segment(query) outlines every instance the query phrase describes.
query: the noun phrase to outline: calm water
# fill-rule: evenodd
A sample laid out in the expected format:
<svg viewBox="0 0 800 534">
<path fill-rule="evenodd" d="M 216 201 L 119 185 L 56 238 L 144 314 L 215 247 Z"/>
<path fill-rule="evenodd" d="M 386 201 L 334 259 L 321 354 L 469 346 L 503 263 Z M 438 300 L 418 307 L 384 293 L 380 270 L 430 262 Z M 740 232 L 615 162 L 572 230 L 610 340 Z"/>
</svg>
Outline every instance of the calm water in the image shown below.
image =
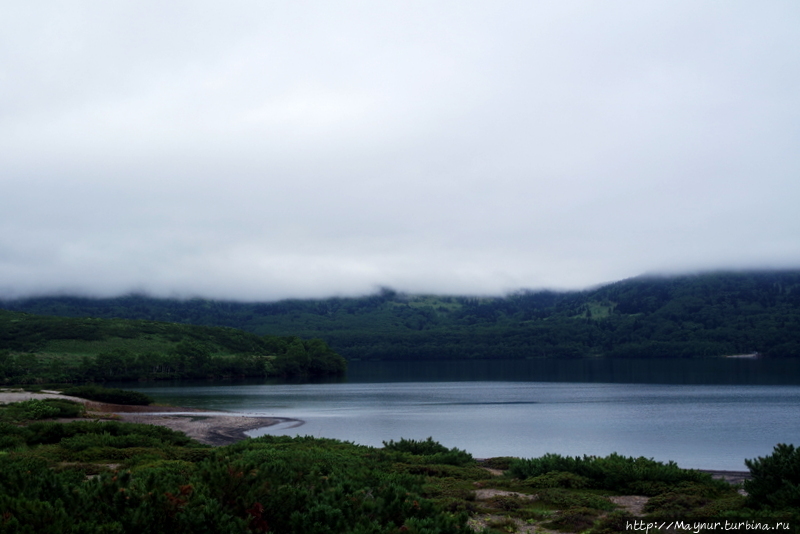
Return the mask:
<svg viewBox="0 0 800 534">
<path fill-rule="evenodd" d="M 467 450 L 477 457 L 503 456 L 534 457 L 550 452 L 573 455 L 617 453 L 675 461 L 682 467 L 744 471 L 744 459 L 769 454 L 777 442 L 800 444 L 800 388 L 784 367 L 776 370 L 772 378 L 759 362 L 725 362 L 726 371 L 713 374 L 713 383 L 682 383 L 674 378 L 683 372 L 675 369 L 660 383 L 647 383 L 631 369 L 586 371 L 586 361 L 576 375 L 576 368 L 541 369 L 542 362 L 493 363 L 494 375 L 479 367 L 484 364 L 438 364 L 354 364 L 345 382 L 312 384 L 188 384 L 134 388 L 174 405 L 302 419 L 305 423 L 298 427 L 282 425 L 251 432 L 326 437 L 379 446 L 385 440 L 404 438 L 423 439 L 430 436 L 448 446 Z M 659 373 L 651 369 L 644 374 L 653 378 Z M 719 379 L 727 372 L 731 379 Z M 698 373 L 688 373 L 697 381 Z"/>
</svg>

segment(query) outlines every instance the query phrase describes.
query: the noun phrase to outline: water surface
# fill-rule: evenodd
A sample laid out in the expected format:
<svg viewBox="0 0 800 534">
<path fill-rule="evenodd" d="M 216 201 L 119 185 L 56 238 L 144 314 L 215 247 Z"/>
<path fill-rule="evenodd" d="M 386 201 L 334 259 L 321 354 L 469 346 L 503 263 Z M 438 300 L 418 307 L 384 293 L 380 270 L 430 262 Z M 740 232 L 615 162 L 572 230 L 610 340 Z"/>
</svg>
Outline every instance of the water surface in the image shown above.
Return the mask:
<svg viewBox="0 0 800 534">
<path fill-rule="evenodd" d="M 505 456 L 534 457 L 550 452 L 572 455 L 604 455 L 616 452 L 627 455 L 651 457 L 662 461 L 675 460 L 681 467 L 728 470 L 745 470 L 744 459 L 767 455 L 778 442 L 800 444 L 800 385 L 759 385 L 769 377 L 751 375 L 750 383 L 739 383 L 748 375 L 737 371 L 733 383 L 635 383 L 610 381 L 607 371 L 592 373 L 603 381 L 524 380 L 542 369 L 514 370 L 515 375 L 524 379 L 479 380 L 463 366 L 451 365 L 436 372 L 419 365 L 420 374 L 414 375 L 413 365 L 354 366 L 346 381 L 310 384 L 188 384 L 135 387 L 165 402 L 181 406 L 301 419 L 306 422 L 299 428 L 280 425 L 252 432 L 253 436 L 265 433 L 314 436 L 340 439 L 379 447 L 383 441 L 404 438 L 423 439 L 430 436 L 449 447 L 465 449 L 477 457 Z M 630 369 L 625 369 L 621 376 L 631 378 Z M 562 368 L 559 377 L 571 379 Z"/>
</svg>

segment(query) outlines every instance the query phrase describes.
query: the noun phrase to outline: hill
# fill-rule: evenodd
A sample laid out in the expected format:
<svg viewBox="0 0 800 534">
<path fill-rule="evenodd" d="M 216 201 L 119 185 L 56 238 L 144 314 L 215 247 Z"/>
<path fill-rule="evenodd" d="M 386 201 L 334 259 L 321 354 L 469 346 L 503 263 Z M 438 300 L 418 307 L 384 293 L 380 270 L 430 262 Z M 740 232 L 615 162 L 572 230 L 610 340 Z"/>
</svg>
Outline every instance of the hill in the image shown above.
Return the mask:
<svg viewBox="0 0 800 534">
<path fill-rule="evenodd" d="M 110 299 L 94 299 L 75 297 L 41 297 L 0 303 L 5 309 L 74 317 L 118 317 L 234 327 L 260 335 L 296 335 L 306 339 L 320 338 L 348 359 L 390 359 L 394 360 L 559 357 L 693 358 L 756 353 L 771 358 L 800 357 L 800 271 L 724 272 L 668 277 L 642 276 L 583 291 L 522 291 L 502 297 L 406 295 L 387 289 L 366 297 L 248 303 L 202 300 L 157 299 L 134 295 Z"/>
<path fill-rule="evenodd" d="M 91 380 L 99 381 L 116 380 L 230 377 L 307 376 L 344 373 L 345 360 L 319 339 L 303 340 L 297 337 L 260 336 L 232 328 L 189 325 L 141 320 L 55 317 L 0 310 L 0 383 L 57 382 Z"/>
</svg>

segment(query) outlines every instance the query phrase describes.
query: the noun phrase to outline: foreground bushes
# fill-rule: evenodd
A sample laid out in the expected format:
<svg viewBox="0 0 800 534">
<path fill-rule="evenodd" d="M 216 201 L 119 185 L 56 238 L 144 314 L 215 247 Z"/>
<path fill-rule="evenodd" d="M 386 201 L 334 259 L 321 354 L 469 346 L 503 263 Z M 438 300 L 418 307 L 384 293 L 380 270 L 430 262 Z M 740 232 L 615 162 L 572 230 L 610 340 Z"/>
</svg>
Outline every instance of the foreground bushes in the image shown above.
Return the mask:
<svg viewBox="0 0 800 534">
<path fill-rule="evenodd" d="M 55 399 L 48 398 L 44 399 L 32 399 L 0 406 L 0 421 L 5 421 L 14 422 L 62 417 L 69 418 L 78 417 L 85 412 L 83 405 L 75 402 L 64 399 Z"/>
<path fill-rule="evenodd" d="M 201 533 L 290 532 L 307 534 L 362 533 L 472 534 L 464 516 L 445 512 L 422 495 L 423 477 L 396 472 L 392 458 L 376 449 L 332 440 L 267 436 L 216 449 L 202 446 L 169 429 L 134 424 L 81 422 L 68 424 L 38 423 L 17 430 L 21 445 L 40 446 L 0 456 L 0 533 L 138 533 L 142 532 Z M 77 464 L 69 468 L 54 471 L 52 459 L 88 461 L 85 455 L 93 451 L 106 460 L 121 457 L 128 468 L 115 473 L 107 471 L 88 479 L 84 476 L 86 464 Z M 193 450 L 199 453 L 195 458 L 176 456 L 175 449 Z"/>
<path fill-rule="evenodd" d="M 84 385 L 82 386 L 74 386 L 62 391 L 63 394 L 95 401 L 124 405 L 151 405 L 155 400 L 143 393 L 102 387 L 93 385 Z"/>
<path fill-rule="evenodd" d="M 541 487 L 577 487 L 572 484 L 614 491 L 648 495 L 660 494 L 670 487 L 683 482 L 694 482 L 712 486 L 717 485 L 722 488 L 728 485 L 724 482 L 712 480 L 711 475 L 697 471 L 681 469 L 673 461 L 666 464 L 642 457 L 637 458 L 627 457 L 614 453 L 606 457 L 585 456 L 581 458 L 549 454 L 534 459 L 518 459 L 511 462 L 508 470 L 512 476 L 522 479 L 533 479 L 532 483 Z M 569 473 L 581 478 L 570 477 L 558 473 Z"/>
<path fill-rule="evenodd" d="M 0 422 L 0 476 L 0 533 L 140 533 L 149 532 L 190 533 L 277 532 L 311 534 L 471 534 L 465 512 L 501 514 L 494 528 L 509 531 L 519 521 L 539 521 L 536 527 L 559 528 L 574 532 L 590 528 L 594 534 L 617 531 L 631 516 L 612 511 L 614 506 L 605 496 L 616 488 L 648 488 L 653 496 L 645 509 L 649 518 L 727 518 L 741 520 L 797 520 L 791 471 L 798 463 L 796 448 L 780 445 L 773 456 L 750 462 L 754 494 L 750 509 L 731 486 L 700 473 L 645 459 L 618 456 L 573 458 L 551 455 L 529 460 L 510 460 L 511 475 L 525 479 L 493 478 L 464 451 L 449 449 L 431 439 L 390 441 L 381 449 L 326 439 L 267 436 L 217 448 L 201 445 L 180 433 L 162 427 L 114 422 L 79 421 L 67 424 L 40 421 L 24 426 Z M 789 499 L 761 508 L 757 489 L 780 473 L 790 473 L 775 486 L 764 486 L 764 495 L 787 495 Z M 477 487 L 502 488 L 523 494 L 503 492 L 487 500 L 475 499 Z M 538 499 L 527 498 L 533 489 Z"/>
<path fill-rule="evenodd" d="M 455 448 L 449 449 L 432 439 L 432 437 L 428 437 L 426 440 L 422 441 L 401 438 L 398 442 L 392 440 L 383 442 L 384 450 L 400 453 L 404 453 L 408 456 L 418 456 L 423 463 L 463 466 L 474 463 L 472 455 L 465 451 Z"/>
<path fill-rule="evenodd" d="M 765 509 L 774 509 L 793 508 L 800 511 L 800 448 L 796 448 L 792 445 L 779 444 L 774 447 L 772 455 L 751 460 L 745 460 L 745 463 L 750 470 L 753 478 L 745 482 L 744 487 L 749 496 L 748 500 L 751 505 Z"/>
</svg>

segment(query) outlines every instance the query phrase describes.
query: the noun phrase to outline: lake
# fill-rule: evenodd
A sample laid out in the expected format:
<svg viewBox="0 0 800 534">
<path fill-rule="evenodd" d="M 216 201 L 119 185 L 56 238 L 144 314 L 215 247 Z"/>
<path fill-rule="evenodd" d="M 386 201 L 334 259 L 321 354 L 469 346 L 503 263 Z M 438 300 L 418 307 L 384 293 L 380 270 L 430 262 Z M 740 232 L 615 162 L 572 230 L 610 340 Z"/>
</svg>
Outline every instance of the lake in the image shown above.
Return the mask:
<svg viewBox="0 0 800 534">
<path fill-rule="evenodd" d="M 795 361 L 780 362 L 713 360 L 695 361 L 529 361 L 396 363 L 352 362 L 346 379 L 319 383 L 190 383 L 124 386 L 150 394 L 160 402 L 189 407 L 301 419 L 302 426 L 279 425 L 250 432 L 254 436 L 265 434 L 313 435 L 380 447 L 383 441 L 404 438 L 423 439 L 430 436 L 447 446 L 465 449 L 476 457 L 510 456 L 535 457 L 550 452 L 571 455 L 605 455 L 613 453 L 675 461 L 682 467 L 721 470 L 745 470 L 744 459 L 767 455 L 777 442 L 800 444 L 800 386 Z"/>
</svg>

